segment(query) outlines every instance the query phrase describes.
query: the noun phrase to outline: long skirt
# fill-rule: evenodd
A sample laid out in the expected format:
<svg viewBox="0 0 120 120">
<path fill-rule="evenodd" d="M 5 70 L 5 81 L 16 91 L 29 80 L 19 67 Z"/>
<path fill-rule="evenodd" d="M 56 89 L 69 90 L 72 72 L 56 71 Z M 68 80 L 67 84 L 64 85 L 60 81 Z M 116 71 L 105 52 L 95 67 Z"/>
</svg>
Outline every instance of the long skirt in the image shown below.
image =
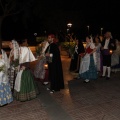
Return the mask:
<svg viewBox="0 0 120 120">
<path fill-rule="evenodd" d="M 10 84 L 8 83 L 1 83 L 0 86 L 0 106 L 4 106 L 3 105 L 11 103 L 13 100 L 12 94 L 11 91 Z"/>
<path fill-rule="evenodd" d="M 97 79 L 98 75 L 97 74 L 97 67 L 95 66 L 93 56 L 90 56 L 90 63 L 89 70 L 81 74 L 80 73 L 80 78 L 85 79 L 93 80 Z"/>
<path fill-rule="evenodd" d="M 15 96 L 16 100 L 21 101 L 27 101 L 33 99 L 37 97 L 38 91 L 36 90 L 38 90 L 34 80 L 34 77 L 32 73 L 29 69 L 25 70 L 24 70 L 22 74 L 21 79 L 20 91 L 18 93 L 15 89 L 14 94 L 14 98 Z"/>
</svg>

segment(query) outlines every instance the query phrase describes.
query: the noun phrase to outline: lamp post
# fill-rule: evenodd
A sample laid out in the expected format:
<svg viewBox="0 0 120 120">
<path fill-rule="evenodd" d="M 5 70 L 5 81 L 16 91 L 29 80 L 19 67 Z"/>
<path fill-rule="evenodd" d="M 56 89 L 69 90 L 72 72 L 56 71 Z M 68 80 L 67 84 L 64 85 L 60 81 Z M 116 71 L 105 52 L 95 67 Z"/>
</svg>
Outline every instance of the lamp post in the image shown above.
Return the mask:
<svg viewBox="0 0 120 120">
<path fill-rule="evenodd" d="M 88 36 L 89 34 L 89 28 L 90 26 L 89 25 L 87 26 L 88 30 Z"/>
<path fill-rule="evenodd" d="M 67 33 L 69 33 L 69 29 L 67 27 Z"/>
<path fill-rule="evenodd" d="M 102 35 L 103 27 L 102 29 L 101 27 L 101 37 Z"/>
<path fill-rule="evenodd" d="M 36 42 L 37 33 L 35 31 L 34 36 L 35 36 L 35 40 Z"/>
<path fill-rule="evenodd" d="M 70 33 L 70 28 L 72 27 L 72 23 L 68 23 L 67 25 L 68 29 L 67 27 L 67 33 Z M 69 57 L 71 57 L 70 54 L 70 38 L 69 41 Z"/>
</svg>

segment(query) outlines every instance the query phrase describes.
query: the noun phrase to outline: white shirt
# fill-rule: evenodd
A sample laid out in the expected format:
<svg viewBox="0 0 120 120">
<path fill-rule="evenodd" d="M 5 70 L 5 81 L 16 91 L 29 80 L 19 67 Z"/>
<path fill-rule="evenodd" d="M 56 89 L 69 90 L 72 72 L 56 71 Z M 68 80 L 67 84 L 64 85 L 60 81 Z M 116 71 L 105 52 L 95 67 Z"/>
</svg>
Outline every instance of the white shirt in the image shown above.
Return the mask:
<svg viewBox="0 0 120 120">
<path fill-rule="evenodd" d="M 76 45 L 75 47 L 75 51 L 78 55 L 78 50 L 77 52 L 78 48 L 78 45 Z"/>
<path fill-rule="evenodd" d="M 110 39 L 106 39 L 104 47 L 104 49 L 108 49 L 108 45 L 110 41 Z"/>
</svg>

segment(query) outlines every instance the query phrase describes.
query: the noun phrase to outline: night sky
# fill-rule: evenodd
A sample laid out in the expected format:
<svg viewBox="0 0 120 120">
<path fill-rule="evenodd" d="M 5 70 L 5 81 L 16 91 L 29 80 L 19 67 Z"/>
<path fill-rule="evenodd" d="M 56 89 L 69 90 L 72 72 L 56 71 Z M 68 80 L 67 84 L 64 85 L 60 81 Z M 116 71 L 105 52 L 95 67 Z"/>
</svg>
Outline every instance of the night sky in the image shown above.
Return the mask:
<svg viewBox="0 0 120 120">
<path fill-rule="evenodd" d="M 26 9 L 25 11 L 18 15 L 6 18 L 4 22 L 3 29 L 3 38 L 6 39 L 10 39 L 14 36 L 18 36 L 19 37 L 24 35 L 29 36 L 35 32 L 37 32 L 39 36 L 45 33 L 54 33 L 56 34 L 60 32 L 65 33 L 66 33 L 67 29 L 67 23 L 71 22 L 73 24 L 71 28 L 71 31 L 77 34 L 83 38 L 84 38 L 84 36 L 88 31 L 87 26 L 89 25 L 90 26 L 89 33 L 94 35 L 98 33 L 99 35 L 101 26 L 103 29 L 103 33 L 108 30 L 112 32 L 114 38 L 120 38 L 119 34 L 120 20 L 120 11 L 119 13 L 120 4 L 119 0 L 112 0 L 112 2 L 109 0 L 83 0 L 85 1 L 79 0 L 74 0 L 70 1 L 66 0 L 59 0 L 61 1 L 55 0 L 49 0 L 51 1 L 43 0 L 34 0 L 34 2 L 31 6 L 30 9 Z M 22 21 L 27 20 L 26 24 Z M 27 14 L 29 13 L 30 15 Z"/>
</svg>

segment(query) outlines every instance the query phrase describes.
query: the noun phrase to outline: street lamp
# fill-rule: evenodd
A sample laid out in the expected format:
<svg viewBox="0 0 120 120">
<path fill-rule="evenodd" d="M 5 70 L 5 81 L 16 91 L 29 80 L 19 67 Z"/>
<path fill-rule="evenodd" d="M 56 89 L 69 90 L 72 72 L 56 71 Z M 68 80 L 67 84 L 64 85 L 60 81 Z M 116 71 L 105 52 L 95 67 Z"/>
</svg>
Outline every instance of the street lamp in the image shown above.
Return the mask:
<svg viewBox="0 0 120 120">
<path fill-rule="evenodd" d="M 103 27 L 102 29 L 101 27 L 101 37 L 102 35 Z"/>
<path fill-rule="evenodd" d="M 72 27 L 72 23 L 69 23 L 67 24 L 68 28 Z"/>
<path fill-rule="evenodd" d="M 72 27 L 72 23 L 68 23 L 67 25 L 68 29 L 67 27 L 67 33 L 70 33 L 70 28 Z M 70 37 L 69 40 L 69 57 L 71 57 L 70 54 Z"/>
<path fill-rule="evenodd" d="M 88 35 L 89 33 L 89 27 L 91 26 L 87 26 L 88 30 Z"/>
<path fill-rule="evenodd" d="M 37 33 L 34 33 L 34 36 L 37 36 Z"/>
<path fill-rule="evenodd" d="M 67 27 L 67 32 L 70 32 L 70 28 L 72 27 L 72 23 L 68 23 L 67 25 L 68 29 Z"/>
</svg>

